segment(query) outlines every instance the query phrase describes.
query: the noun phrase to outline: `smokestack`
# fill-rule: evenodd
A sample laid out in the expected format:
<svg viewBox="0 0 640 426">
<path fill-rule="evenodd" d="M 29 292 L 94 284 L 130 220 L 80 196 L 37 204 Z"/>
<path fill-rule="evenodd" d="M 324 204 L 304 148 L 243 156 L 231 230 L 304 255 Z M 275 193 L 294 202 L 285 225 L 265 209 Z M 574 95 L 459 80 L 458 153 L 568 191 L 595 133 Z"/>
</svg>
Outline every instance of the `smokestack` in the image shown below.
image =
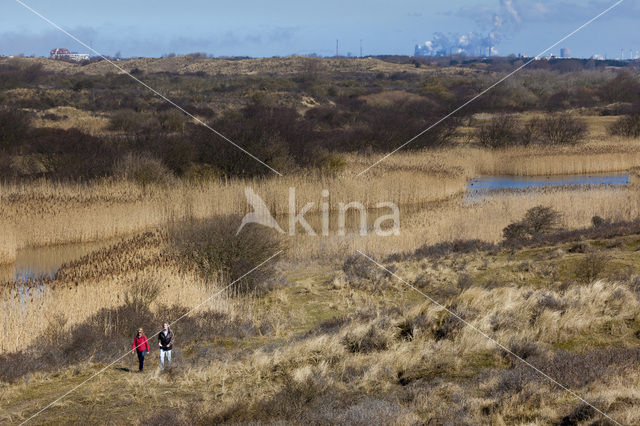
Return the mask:
<svg viewBox="0 0 640 426">
<path fill-rule="evenodd" d="M 336 43 L 336 57 L 339 57 L 339 41 L 337 38 Z"/>
</svg>

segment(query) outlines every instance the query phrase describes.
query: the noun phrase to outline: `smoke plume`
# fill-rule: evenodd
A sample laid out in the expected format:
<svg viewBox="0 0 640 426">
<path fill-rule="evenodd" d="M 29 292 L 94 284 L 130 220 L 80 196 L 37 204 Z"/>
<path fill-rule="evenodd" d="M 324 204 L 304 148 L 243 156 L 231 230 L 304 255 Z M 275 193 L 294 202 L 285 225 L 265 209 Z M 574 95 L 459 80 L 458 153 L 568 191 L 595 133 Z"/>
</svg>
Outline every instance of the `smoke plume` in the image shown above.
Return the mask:
<svg viewBox="0 0 640 426">
<path fill-rule="evenodd" d="M 432 40 L 416 45 L 415 56 L 440 56 L 456 54 L 471 56 L 489 56 L 498 54 L 496 46 L 500 43 L 506 33 L 518 27 L 523 21 L 513 0 L 500 0 L 498 7 L 494 9 L 470 10 L 463 11 L 465 15 L 474 17 L 477 23 L 485 29 L 486 33 L 476 31 L 465 33 L 452 33 L 446 34 L 438 32 L 434 34 Z"/>
</svg>

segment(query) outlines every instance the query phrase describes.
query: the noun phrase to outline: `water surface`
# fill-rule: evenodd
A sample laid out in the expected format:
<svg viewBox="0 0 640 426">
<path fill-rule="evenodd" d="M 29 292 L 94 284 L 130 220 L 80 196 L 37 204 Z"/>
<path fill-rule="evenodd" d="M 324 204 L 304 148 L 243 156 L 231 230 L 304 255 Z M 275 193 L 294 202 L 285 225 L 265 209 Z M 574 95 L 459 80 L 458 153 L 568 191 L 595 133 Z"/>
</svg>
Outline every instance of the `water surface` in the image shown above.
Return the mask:
<svg viewBox="0 0 640 426">
<path fill-rule="evenodd" d="M 465 203 L 477 203 L 499 194 L 510 193 L 529 193 L 547 188 L 562 187 L 569 189 L 588 189 L 602 187 L 613 187 L 626 186 L 630 184 L 630 173 L 614 173 L 612 174 L 588 174 L 566 175 L 532 176 L 483 176 L 469 181 L 465 195 Z"/>
<path fill-rule="evenodd" d="M 489 176 L 477 178 L 470 181 L 467 187 L 468 191 L 473 191 L 511 189 L 529 189 L 542 187 L 565 186 L 589 186 L 612 185 L 629 185 L 629 173 L 620 173 L 622 174 L 581 175 L 541 176 Z"/>
<path fill-rule="evenodd" d="M 36 280 L 42 277 L 47 277 L 52 278 L 58 269 L 62 264 L 78 259 L 94 251 L 104 247 L 112 245 L 122 240 L 122 238 L 116 238 L 95 242 L 73 243 L 40 247 L 30 247 L 18 250 L 16 254 L 16 262 L 9 265 L 0 265 L 0 283 L 14 280 L 22 282 L 32 280 Z"/>
</svg>

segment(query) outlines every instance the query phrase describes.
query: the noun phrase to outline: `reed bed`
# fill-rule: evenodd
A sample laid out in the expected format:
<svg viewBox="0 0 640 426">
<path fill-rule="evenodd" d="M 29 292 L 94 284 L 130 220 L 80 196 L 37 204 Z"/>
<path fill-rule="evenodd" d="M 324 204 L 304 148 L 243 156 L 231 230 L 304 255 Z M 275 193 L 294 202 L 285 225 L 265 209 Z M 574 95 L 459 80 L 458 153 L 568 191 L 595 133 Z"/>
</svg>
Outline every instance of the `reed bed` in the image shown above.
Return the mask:
<svg viewBox="0 0 640 426">
<path fill-rule="evenodd" d="M 411 204 L 443 199 L 464 191 L 466 181 L 462 177 L 450 178 L 425 173 L 418 179 L 413 171 L 392 171 L 387 175 L 363 180 L 347 174 L 335 177 L 304 175 L 265 179 L 220 181 L 198 185 L 181 182 L 167 187 L 148 187 L 144 189 L 128 182 L 104 182 L 91 185 L 39 182 L 35 184 L 0 185 L 0 220 L 11 225 L 2 227 L 0 241 L 13 241 L 14 250 L 29 246 L 91 241 L 134 233 L 175 221 L 208 218 L 219 215 L 244 214 L 251 209 L 246 200 L 245 188 L 250 187 L 261 196 L 275 215 L 287 214 L 289 210 L 289 188 L 295 188 L 297 211 L 310 201 L 316 204 L 310 211 L 319 211 L 323 202 L 328 202 L 331 210 L 336 210 L 339 203 L 356 201 L 373 208 L 377 202 L 393 201 L 399 204 Z M 323 188 L 329 190 L 329 197 L 322 197 Z M 4 262 L 12 260 L 11 256 L 3 255 Z M 391 182 L 404 182 L 404 185 L 392 185 Z"/>
<path fill-rule="evenodd" d="M 16 245 L 15 235 L 10 224 L 6 222 L 0 222 L 0 227 L 3 231 L 3 235 L 0 239 L 0 265 L 7 264 L 15 262 L 16 258 L 17 244 Z"/>
<path fill-rule="evenodd" d="M 637 140 L 625 140 L 609 137 L 607 138 L 593 138 L 585 144 L 573 146 L 543 147 L 539 146 L 519 147 L 491 150 L 462 145 L 458 147 L 418 152 L 407 152 L 399 151 L 370 169 L 364 176 L 383 176 L 388 170 L 400 170 L 438 174 L 444 176 L 461 176 L 468 179 L 481 175 L 503 175 L 528 176 L 621 172 L 633 170 L 640 166 L 640 145 Z M 384 156 L 380 155 L 365 156 L 355 155 L 349 158 L 350 167 L 358 172 L 363 171 Z"/>
<path fill-rule="evenodd" d="M 613 220 L 631 220 L 637 218 L 640 210 L 640 194 L 636 187 L 618 188 L 610 188 L 572 190 L 562 189 L 551 189 L 523 194 L 504 193 L 487 199 L 478 204 L 465 204 L 462 199 L 455 199 L 435 204 L 423 209 L 401 209 L 401 231 L 399 236 L 377 236 L 373 231 L 364 237 L 352 232 L 345 237 L 332 236 L 323 238 L 307 236 L 302 234 L 291 240 L 290 256 L 298 259 L 313 258 L 318 260 L 327 259 L 343 259 L 358 250 L 380 257 L 400 252 L 412 251 L 425 244 L 432 244 L 459 239 L 478 239 L 496 243 L 502 239 L 502 229 L 509 224 L 521 219 L 528 209 L 539 205 L 550 206 L 562 213 L 563 225 L 569 229 L 573 229 L 591 226 L 591 218 L 596 215 Z"/>
<path fill-rule="evenodd" d="M 197 276 L 167 268 L 150 268 L 146 270 L 107 276 L 100 279 L 77 282 L 47 282 L 42 285 L 6 287 L 0 289 L 0 323 L 3 327 L 3 338 L 0 342 L 0 353 L 16 351 L 28 346 L 49 327 L 59 325 L 69 327 L 82 322 L 102 309 L 111 309 L 123 304 L 125 295 L 133 283 L 145 280 L 157 283 L 161 290 L 157 300 L 149 308 L 154 312 L 158 307 L 158 302 L 178 301 L 181 306 L 195 308 L 219 288 L 215 283 L 206 283 Z M 227 296 L 222 295 L 206 303 L 203 309 L 211 309 L 232 315 L 233 310 Z"/>
</svg>

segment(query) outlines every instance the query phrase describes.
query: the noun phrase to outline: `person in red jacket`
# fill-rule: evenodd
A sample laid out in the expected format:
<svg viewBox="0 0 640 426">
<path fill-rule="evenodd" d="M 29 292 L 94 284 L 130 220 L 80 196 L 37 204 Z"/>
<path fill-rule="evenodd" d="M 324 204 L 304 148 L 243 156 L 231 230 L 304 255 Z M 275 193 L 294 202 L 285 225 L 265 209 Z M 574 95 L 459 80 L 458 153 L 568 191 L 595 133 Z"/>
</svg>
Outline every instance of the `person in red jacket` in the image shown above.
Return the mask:
<svg viewBox="0 0 640 426">
<path fill-rule="evenodd" d="M 144 334 L 143 329 L 139 327 L 137 334 L 134 338 L 132 346 L 132 354 L 134 351 L 138 353 L 137 354 L 139 362 L 139 371 L 142 372 L 143 368 L 144 360 L 145 356 L 150 350 L 147 338 Z"/>
</svg>

